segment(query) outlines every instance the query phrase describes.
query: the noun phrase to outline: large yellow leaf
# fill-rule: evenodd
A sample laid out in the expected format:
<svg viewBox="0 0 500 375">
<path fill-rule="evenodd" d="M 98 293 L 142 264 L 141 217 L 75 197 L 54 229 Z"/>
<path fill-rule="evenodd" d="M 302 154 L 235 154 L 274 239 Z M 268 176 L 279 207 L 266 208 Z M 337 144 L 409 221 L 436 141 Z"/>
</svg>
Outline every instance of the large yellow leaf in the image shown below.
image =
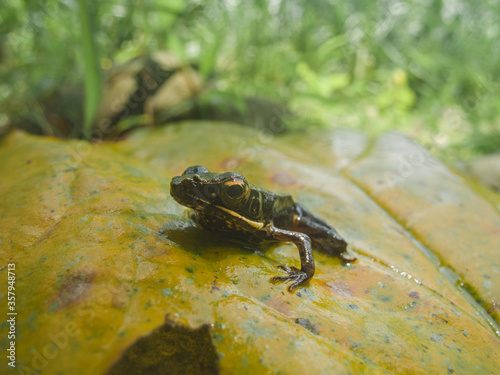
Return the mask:
<svg viewBox="0 0 500 375">
<path fill-rule="evenodd" d="M 275 138 L 269 134 L 232 125 L 200 122 L 136 132 L 125 142 L 94 145 L 79 141 L 62 141 L 13 133 L 0 146 L 0 179 L 1 279 L 7 280 L 7 263 L 16 263 L 16 370 L 25 373 L 95 374 L 145 370 L 155 373 L 181 371 L 235 373 L 496 373 L 500 365 L 496 302 L 499 298 L 499 201 L 495 195 L 487 196 L 401 135 L 386 135 L 373 142 L 352 131 L 324 132 Z M 337 259 L 315 252 L 317 270 L 313 280 L 290 294 L 284 284 L 270 284 L 270 277 L 280 274 L 277 264 L 299 265 L 297 250 L 291 243 L 251 250 L 232 245 L 196 226 L 169 194 L 170 179 L 195 163 L 216 171 L 234 170 L 267 189 L 287 193 L 332 224 L 349 243 L 359 260 L 346 266 Z M 11 343 L 2 334 L 1 347 L 3 354 Z M 1 304 L 7 305 L 5 293 Z"/>
</svg>

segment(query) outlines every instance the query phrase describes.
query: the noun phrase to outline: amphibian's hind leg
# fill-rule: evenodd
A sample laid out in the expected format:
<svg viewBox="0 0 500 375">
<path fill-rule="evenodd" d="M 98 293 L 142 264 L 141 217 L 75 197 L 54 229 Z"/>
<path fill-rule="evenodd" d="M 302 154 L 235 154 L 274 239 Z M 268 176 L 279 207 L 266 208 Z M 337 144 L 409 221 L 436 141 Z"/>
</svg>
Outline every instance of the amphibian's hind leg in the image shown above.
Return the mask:
<svg viewBox="0 0 500 375">
<path fill-rule="evenodd" d="M 310 212 L 299 204 L 296 205 L 297 214 L 292 229 L 307 234 L 311 238 L 314 248 L 327 254 L 337 256 L 344 261 L 349 262 L 355 261 L 357 259 L 347 252 L 347 242 L 339 235 L 335 229 L 322 219 Z"/>
<path fill-rule="evenodd" d="M 277 281 L 282 280 L 287 281 L 291 280 L 294 282 L 287 288 L 291 292 L 295 288 L 309 280 L 314 276 L 315 268 L 311 247 L 311 240 L 306 234 L 280 229 L 273 226 L 266 227 L 267 239 L 268 240 L 292 242 L 298 247 L 301 263 L 301 268 L 300 270 L 294 267 L 280 265 L 279 267 L 289 274 L 288 276 L 277 276 L 272 279 L 272 281 Z"/>
</svg>

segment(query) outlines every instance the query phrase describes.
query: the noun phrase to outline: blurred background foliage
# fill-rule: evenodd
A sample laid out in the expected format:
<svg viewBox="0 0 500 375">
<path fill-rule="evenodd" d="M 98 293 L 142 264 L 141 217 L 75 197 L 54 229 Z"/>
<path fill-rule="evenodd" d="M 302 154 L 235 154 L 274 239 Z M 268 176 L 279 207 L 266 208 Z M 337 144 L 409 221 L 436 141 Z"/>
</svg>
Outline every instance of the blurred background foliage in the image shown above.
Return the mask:
<svg viewBox="0 0 500 375">
<path fill-rule="evenodd" d="M 169 49 L 187 63 L 195 63 L 204 77 L 216 77 L 214 90 L 233 97 L 256 96 L 285 102 L 299 117 L 292 125 L 297 128 L 324 127 L 353 127 L 375 135 L 395 128 L 411 135 L 441 157 L 449 160 L 464 159 L 500 150 L 500 0 L 378 0 L 244 0 L 161 0 L 96 2 L 83 0 L 57 0 L 37 1 L 4 0 L 0 17 L 0 125 L 30 123 L 34 133 L 60 136 L 52 114 L 44 109 L 50 105 L 73 123 L 71 137 L 85 136 L 84 117 L 92 113 L 92 101 L 98 103 L 102 78 L 113 66 L 153 51 Z M 92 77 L 92 61 L 99 65 L 101 77 Z"/>
</svg>

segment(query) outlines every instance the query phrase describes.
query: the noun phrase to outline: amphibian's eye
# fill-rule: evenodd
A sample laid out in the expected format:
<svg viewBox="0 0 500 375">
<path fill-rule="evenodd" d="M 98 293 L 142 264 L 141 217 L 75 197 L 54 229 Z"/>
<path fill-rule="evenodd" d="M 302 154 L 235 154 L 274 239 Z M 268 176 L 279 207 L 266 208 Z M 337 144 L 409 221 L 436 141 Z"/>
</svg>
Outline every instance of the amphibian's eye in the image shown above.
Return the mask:
<svg viewBox="0 0 500 375">
<path fill-rule="evenodd" d="M 222 188 L 221 198 L 225 204 L 232 207 L 241 206 L 243 205 L 249 193 L 249 189 L 248 185 L 244 179 L 238 178 L 234 178 L 225 182 Z"/>
<path fill-rule="evenodd" d="M 238 184 L 236 184 L 229 186 L 226 190 L 226 194 L 230 197 L 234 199 L 236 199 L 240 197 L 244 194 L 244 190 L 245 190 L 243 186 Z"/>
</svg>

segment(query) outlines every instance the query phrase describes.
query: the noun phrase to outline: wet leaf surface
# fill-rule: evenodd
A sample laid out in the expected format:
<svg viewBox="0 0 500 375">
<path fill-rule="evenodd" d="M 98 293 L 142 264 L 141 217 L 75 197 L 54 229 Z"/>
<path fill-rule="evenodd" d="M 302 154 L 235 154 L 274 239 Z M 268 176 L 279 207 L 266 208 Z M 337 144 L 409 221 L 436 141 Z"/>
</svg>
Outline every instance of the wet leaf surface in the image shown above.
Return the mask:
<svg viewBox="0 0 500 375">
<path fill-rule="evenodd" d="M 500 217 L 498 203 L 405 138 L 391 133 L 372 142 L 356 132 L 344 131 L 273 137 L 251 129 L 216 123 L 188 123 L 156 130 L 140 130 L 123 142 L 92 145 L 79 141 L 61 141 L 13 133 L 0 146 L 0 214 L 2 267 L 0 271 L 5 280 L 7 263 L 15 262 L 18 317 L 18 369 L 26 372 L 90 374 L 111 372 L 128 361 L 140 341 L 155 335 L 167 321 L 186 332 L 207 331 L 218 355 L 221 373 L 446 373 L 495 373 L 500 366 L 495 305 L 498 299 Z M 233 170 L 243 174 L 249 181 L 273 191 L 291 193 L 295 199 L 332 224 L 347 241 L 359 259 L 350 265 L 315 251 L 316 273 L 310 283 L 289 294 L 282 283 L 270 284 L 271 277 L 281 274 L 278 264 L 299 265 L 296 247 L 285 243 L 253 249 L 235 245 L 196 226 L 169 194 L 170 179 L 191 165 L 201 164 L 216 172 Z M 168 356 L 168 350 L 150 360 L 159 363 Z M 401 161 L 407 160 L 412 168 L 403 169 Z M 1 350 L 8 345 L 2 337 Z"/>
</svg>

